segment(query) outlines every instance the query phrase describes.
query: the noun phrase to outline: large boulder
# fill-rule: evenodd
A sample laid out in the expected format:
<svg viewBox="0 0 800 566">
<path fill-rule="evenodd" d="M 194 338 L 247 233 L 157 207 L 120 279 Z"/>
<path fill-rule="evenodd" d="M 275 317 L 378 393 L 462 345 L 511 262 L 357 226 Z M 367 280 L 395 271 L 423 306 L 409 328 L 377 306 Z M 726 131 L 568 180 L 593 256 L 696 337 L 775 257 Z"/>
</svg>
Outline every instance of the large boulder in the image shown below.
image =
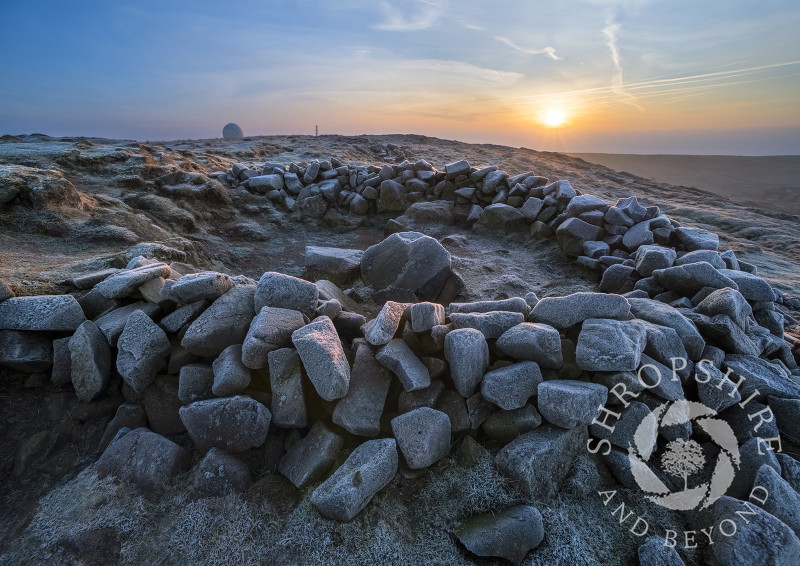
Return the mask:
<svg viewBox="0 0 800 566">
<path fill-rule="evenodd" d="M 77 300 L 72 295 L 43 295 L 41 296 L 19 297 L 10 298 L 0 303 L 0 330 L 37 331 L 62 332 L 73 332 L 87 319 Z"/>
<path fill-rule="evenodd" d="M 301 489 L 315 480 L 321 479 L 330 470 L 343 446 L 343 438 L 329 429 L 322 421 L 317 421 L 306 436 L 291 446 L 278 465 L 278 472 L 289 480 L 297 488 Z"/>
<path fill-rule="evenodd" d="M 523 314 L 519 312 L 497 311 L 482 313 L 452 313 L 450 317 L 453 324 L 456 329 L 461 329 L 470 328 L 479 330 L 486 339 L 497 339 L 510 328 L 524 322 L 525 318 Z"/>
<path fill-rule="evenodd" d="M 585 371 L 634 371 L 638 368 L 646 343 L 646 330 L 643 324 L 637 321 L 620 321 L 609 319 L 588 319 L 583 322 L 576 349 L 576 359 L 578 367 Z"/>
<path fill-rule="evenodd" d="M 113 441 L 98 460 L 97 473 L 100 478 L 111 475 L 135 484 L 148 498 L 155 498 L 162 492 L 165 485 L 169 480 L 189 467 L 190 457 L 189 452 L 167 439 L 145 428 L 138 428 L 127 433 Z"/>
<path fill-rule="evenodd" d="M 706 344 L 696 326 L 679 311 L 671 306 L 656 300 L 643 298 L 630 298 L 629 302 L 631 311 L 635 317 L 649 322 L 674 329 L 682 341 L 691 360 L 699 360 L 702 356 Z"/>
<path fill-rule="evenodd" d="M 53 345 L 51 340 L 39 333 L 9 330 L 0 330 L 0 365 L 25 372 L 47 371 L 53 363 Z"/>
<path fill-rule="evenodd" d="M 293 333 L 305 325 L 305 319 L 300 311 L 281 308 L 264 306 L 252 321 L 242 346 L 242 362 L 250 369 L 260 369 L 266 366 L 269 352 L 292 345 L 291 338 Z"/>
<path fill-rule="evenodd" d="M 157 262 L 145 264 L 131 269 L 123 270 L 115 273 L 96 285 L 95 289 L 99 291 L 102 295 L 110 299 L 119 299 L 127 297 L 135 292 L 143 285 L 154 279 L 163 278 L 169 278 L 172 274 L 171 268 L 166 264 Z"/>
<path fill-rule="evenodd" d="M 428 467 L 448 454 L 450 448 L 451 424 L 448 416 L 443 412 L 427 407 L 421 407 L 396 417 L 391 421 L 392 430 L 397 442 L 398 447 L 410 469 L 419 469 Z"/>
<path fill-rule="evenodd" d="M 211 497 L 223 496 L 229 493 L 243 492 L 248 490 L 252 482 L 251 474 L 248 465 L 240 459 L 218 448 L 211 448 L 197 465 L 192 472 L 192 490 L 200 496 Z"/>
<path fill-rule="evenodd" d="M 365 251 L 361 261 L 361 276 L 364 283 L 376 291 L 378 298 L 412 302 L 434 300 L 439 296 L 447 280 L 452 275 L 450 254 L 441 244 L 434 239 L 417 232 L 399 232 L 392 235 Z"/>
<path fill-rule="evenodd" d="M 275 307 L 299 311 L 310 318 L 314 316 L 319 296 L 319 290 L 315 284 L 298 278 L 274 272 L 268 272 L 263 274 L 258 283 L 254 298 L 254 306 L 257 313 L 265 306 Z"/>
<path fill-rule="evenodd" d="M 335 328 L 329 317 L 319 316 L 311 323 L 295 331 L 292 335 L 292 341 L 302 361 L 309 378 L 319 395 L 327 401 L 341 398 L 347 393 L 350 379 L 350 366 Z"/>
<path fill-rule="evenodd" d="M 716 289 L 729 287 L 738 291 L 738 285 L 730 278 L 707 262 L 696 262 L 652 271 L 652 275 L 655 281 L 666 289 L 674 291 L 681 296 L 692 297 L 699 291 L 705 287 Z"/>
<path fill-rule="evenodd" d="M 501 335 L 496 343 L 496 347 L 505 354 L 515 359 L 533 361 L 543 368 L 548 369 L 559 369 L 563 362 L 559 332 L 547 324 L 523 323 L 512 327 Z"/>
<path fill-rule="evenodd" d="M 550 380 L 538 384 L 538 409 L 542 417 L 552 424 L 566 429 L 570 429 L 578 425 L 589 425 L 600 413 L 607 400 L 608 390 L 604 385 L 574 380 Z"/>
<path fill-rule="evenodd" d="M 375 494 L 391 482 L 398 470 L 398 454 L 395 439 L 377 439 L 365 442 L 356 448 L 342 465 L 327 480 L 314 490 L 311 496 L 311 502 L 324 517 L 341 521 L 348 521 L 355 517 L 369 502 Z"/>
<path fill-rule="evenodd" d="M 251 378 L 250 369 L 242 363 L 242 346 L 238 344 L 227 347 L 215 360 L 212 365 L 214 376 L 214 381 L 212 387 L 212 391 L 216 397 L 226 397 L 236 395 L 243 393 L 250 383 Z"/>
<path fill-rule="evenodd" d="M 538 365 L 534 362 L 526 361 L 509 365 L 489 372 L 485 374 L 481 383 L 481 393 L 483 398 L 505 410 L 519 409 L 525 405 L 530 397 L 536 394 L 538 385 L 542 382 L 542 375 Z"/>
<path fill-rule="evenodd" d="M 271 418 L 271 414 L 265 406 L 252 398 L 242 396 L 197 401 L 180 409 L 180 417 L 196 447 L 203 452 L 214 446 L 231 452 L 239 452 L 261 446 L 265 442 Z"/>
<path fill-rule="evenodd" d="M 569 218 L 559 226 L 556 230 L 557 241 L 559 246 L 565 254 L 573 257 L 577 257 L 583 254 L 583 247 L 585 242 L 599 240 L 606 234 L 603 228 L 589 223 L 578 218 Z"/>
<path fill-rule="evenodd" d="M 376 360 L 374 353 L 370 347 L 365 345 L 358 348 L 352 368 L 349 388 L 347 394 L 339 400 L 334 410 L 332 418 L 333 422 L 353 434 L 361 436 L 376 437 L 380 431 L 380 422 L 386 400 L 392 380 L 392 372 Z"/>
<path fill-rule="evenodd" d="M 482 378 L 490 360 L 488 345 L 482 333 L 476 329 L 467 328 L 450 331 L 446 334 L 444 340 L 444 351 L 445 359 L 450 363 L 450 372 L 457 391 L 464 398 L 470 397 L 475 391 Z"/>
<path fill-rule="evenodd" d="M 580 292 L 562 297 L 549 297 L 541 299 L 533 308 L 529 317 L 529 321 L 547 324 L 562 331 L 589 318 L 626 318 L 630 316 L 631 306 L 627 299 L 620 295 Z"/>
<path fill-rule="evenodd" d="M 256 288 L 251 285 L 237 285 L 213 302 L 189 327 L 182 340 L 181 345 L 190 353 L 198 356 L 214 358 L 230 345 L 243 343 L 254 316 L 254 296 Z"/>
<path fill-rule="evenodd" d="M 179 299 L 181 303 L 186 304 L 202 300 L 214 301 L 234 287 L 234 283 L 230 276 L 221 273 L 209 271 L 202 272 L 184 275 L 172 284 L 170 291 L 172 295 Z"/>
<path fill-rule="evenodd" d="M 310 280 L 322 279 L 329 280 L 337 284 L 343 285 L 359 277 L 361 260 L 364 253 L 364 250 L 347 249 L 317 246 L 305 246 L 305 276 Z"/>
<path fill-rule="evenodd" d="M 158 372 L 166 366 L 171 350 L 170 342 L 163 330 L 157 325 L 144 312 L 137 310 L 130 315 L 117 344 L 118 352 L 116 363 L 117 370 L 128 385 L 138 393 L 142 393 L 154 380 Z"/>
<path fill-rule="evenodd" d="M 541 514 L 535 507 L 527 505 L 517 505 L 493 514 L 482 514 L 473 516 L 461 523 L 455 530 L 455 535 L 468 551 L 481 557 L 500 557 L 519 565 L 531 550 L 539 546 L 544 537 L 544 528 Z"/>
</svg>

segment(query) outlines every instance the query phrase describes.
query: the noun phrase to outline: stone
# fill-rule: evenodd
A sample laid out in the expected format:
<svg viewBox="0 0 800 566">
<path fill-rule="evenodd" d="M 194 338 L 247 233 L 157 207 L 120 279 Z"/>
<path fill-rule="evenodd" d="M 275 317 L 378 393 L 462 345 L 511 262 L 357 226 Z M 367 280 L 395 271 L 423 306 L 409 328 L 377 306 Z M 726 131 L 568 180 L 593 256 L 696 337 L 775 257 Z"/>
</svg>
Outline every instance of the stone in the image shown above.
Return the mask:
<svg viewBox="0 0 800 566">
<path fill-rule="evenodd" d="M 745 329 L 748 318 L 753 316 L 753 310 L 747 301 L 738 290 L 727 288 L 715 290 L 696 306 L 695 311 L 710 317 L 721 314 L 727 315 L 740 329 Z"/>
<path fill-rule="evenodd" d="M 569 218 L 559 226 L 556 230 L 557 241 L 559 246 L 566 255 L 576 257 L 582 255 L 584 242 L 599 240 L 605 235 L 603 228 L 588 223 L 578 218 Z"/>
<path fill-rule="evenodd" d="M 214 375 L 214 379 L 212 389 L 213 394 L 218 397 L 228 397 L 241 394 L 246 390 L 250 383 L 251 378 L 250 373 L 250 369 L 242 363 L 242 346 L 238 344 L 229 346 L 221 352 L 219 356 L 215 359 L 212 365 Z"/>
<path fill-rule="evenodd" d="M 190 353 L 203 357 L 215 358 L 227 347 L 234 344 L 242 344 L 248 332 L 251 322 L 254 317 L 254 298 L 255 287 L 248 285 L 237 285 L 211 304 L 188 328 L 181 342 L 182 346 Z"/>
<path fill-rule="evenodd" d="M 601 293 L 589 293 L 581 292 L 561 297 L 549 297 L 541 299 L 533 308 L 528 319 L 529 321 L 547 324 L 559 330 L 564 330 L 579 323 L 591 318 L 626 318 L 630 316 L 631 306 L 627 299 L 619 295 L 612 295 Z"/>
<path fill-rule="evenodd" d="M 479 205 L 473 204 L 470 209 L 464 222 L 466 228 L 470 228 L 478 222 L 481 218 L 483 214 L 483 208 Z"/>
<path fill-rule="evenodd" d="M 639 204 L 637 198 L 633 196 L 625 198 L 619 199 L 613 208 L 617 209 L 624 214 L 634 222 L 640 222 L 646 218 L 647 210 Z"/>
<path fill-rule="evenodd" d="M 305 275 L 309 280 L 324 279 L 343 285 L 358 278 L 360 274 L 361 259 L 364 254 L 363 250 L 347 249 L 317 246 L 305 246 Z M 358 195 L 360 199 L 366 201 Z"/>
<path fill-rule="evenodd" d="M 355 194 L 349 204 L 350 211 L 354 214 L 362 216 L 368 214 L 370 206 L 370 201 L 363 197 L 359 194 Z M 334 276 L 335 279 L 339 277 Z M 356 277 L 359 275 L 356 273 Z"/>
<path fill-rule="evenodd" d="M 465 400 L 459 393 L 451 389 L 445 389 L 440 396 L 436 409 L 447 414 L 451 424 L 451 431 L 455 433 L 467 431 L 471 430 L 471 424 L 468 411 Z"/>
<path fill-rule="evenodd" d="M 51 382 L 57 386 L 61 386 L 71 382 L 72 378 L 71 361 L 71 354 L 69 348 L 69 342 L 71 337 L 67 337 L 52 340 L 52 363 Z M 103 337 L 104 342 L 106 337 Z"/>
<path fill-rule="evenodd" d="M 151 264 L 147 264 L 131 269 L 122 270 L 110 276 L 99 283 L 95 287 L 104 297 L 111 299 L 119 299 L 127 297 L 134 293 L 140 287 L 146 283 L 154 279 L 161 278 L 169 279 L 172 274 L 171 269 L 167 264 L 158 262 Z"/>
<path fill-rule="evenodd" d="M 675 231 L 680 241 L 688 251 L 703 250 L 711 250 L 716 251 L 719 247 L 719 239 L 718 235 L 703 229 L 695 228 L 679 227 Z"/>
<path fill-rule="evenodd" d="M 727 287 L 738 290 L 738 285 L 731 279 L 723 274 L 721 270 L 717 270 L 710 264 L 706 262 L 697 262 L 653 271 L 654 280 L 666 289 L 676 291 L 680 296 L 692 297 L 704 287 L 719 289 Z"/>
<path fill-rule="evenodd" d="M 394 339 L 377 350 L 376 359 L 395 374 L 399 378 L 405 391 L 411 391 L 428 387 L 431 383 L 429 370 L 402 339 Z"/>
<path fill-rule="evenodd" d="M 278 465 L 278 472 L 299 489 L 304 488 L 312 482 L 323 478 L 334 464 L 343 445 L 343 438 L 332 431 L 321 421 L 317 421 L 305 437 L 291 446 L 287 452 L 281 459 Z"/>
<path fill-rule="evenodd" d="M 0 365 L 23 372 L 45 372 L 51 367 L 53 359 L 53 350 L 52 341 L 39 333 L 9 330 L 0 330 Z"/>
<path fill-rule="evenodd" d="M 104 335 L 111 346 L 116 347 L 119 337 L 123 331 L 130 314 L 136 311 L 140 311 L 152 318 L 158 315 L 161 312 L 159 306 L 151 303 L 143 302 L 137 302 L 113 310 L 101 316 L 94 321 Z"/>
<path fill-rule="evenodd" d="M 526 222 L 531 223 L 535 221 L 544 206 L 544 200 L 537 198 L 531 197 L 526 199 L 524 203 L 519 210 Z"/>
<path fill-rule="evenodd" d="M 307 374 L 315 389 L 320 396 L 327 401 L 341 398 L 347 393 L 350 377 L 350 367 L 338 335 L 332 321 L 324 316 L 319 316 L 311 323 L 295 331 L 292 335 L 292 341 L 302 361 Z"/>
<path fill-rule="evenodd" d="M 762 465 L 757 472 L 754 482 L 754 490 L 748 499 L 788 526 L 795 534 L 800 533 L 800 494 L 772 467 L 768 465 Z"/>
<path fill-rule="evenodd" d="M 107 426 L 97 448 L 98 452 L 102 454 L 116 436 L 121 429 L 126 428 L 133 430 L 142 427 L 146 427 L 147 419 L 143 405 L 137 403 L 127 402 L 119 405 L 115 414 Z"/>
<path fill-rule="evenodd" d="M 319 291 L 315 284 L 298 278 L 273 272 L 267 272 L 260 277 L 254 298 L 254 306 L 257 313 L 265 306 L 275 307 L 299 311 L 310 318 L 314 316 L 319 296 Z"/>
<path fill-rule="evenodd" d="M 762 350 L 728 315 L 720 314 L 712 317 L 696 314 L 689 316 L 709 343 L 713 344 L 728 352 L 747 355 L 758 356 Z"/>
<path fill-rule="evenodd" d="M 605 386 L 598 384 L 572 380 L 550 380 L 538 384 L 538 409 L 542 417 L 552 424 L 567 429 L 580 425 L 589 425 L 598 417 L 607 400 L 608 390 Z"/>
<path fill-rule="evenodd" d="M 753 399 L 763 403 L 767 402 L 767 396 L 795 399 L 800 397 L 800 385 L 787 378 L 785 371 L 763 359 L 755 356 L 736 354 L 727 354 L 721 368 L 725 372 L 731 369 L 732 375 L 730 379 L 736 383 L 741 378 L 745 378 L 739 390 L 743 399 L 747 399 L 756 392 L 758 393 Z"/>
<path fill-rule="evenodd" d="M 623 246 L 629 251 L 632 252 L 636 250 L 641 246 L 646 245 L 650 245 L 654 243 L 654 235 L 650 228 L 650 221 L 643 221 L 633 225 L 624 233 L 622 241 Z"/>
<path fill-rule="evenodd" d="M 427 407 L 422 407 L 396 417 L 390 422 L 399 450 L 403 455 L 409 468 L 414 469 L 427 468 L 448 454 L 450 447 L 451 424 L 448 416 L 443 412 Z"/>
<path fill-rule="evenodd" d="M 271 405 L 272 423 L 277 426 L 285 428 L 304 428 L 308 424 L 302 376 L 302 365 L 300 357 L 293 348 L 282 348 L 268 352 L 269 377 L 272 396 Z"/>
<path fill-rule="evenodd" d="M 399 182 L 392 180 L 385 180 L 380 184 L 377 205 L 378 212 L 401 212 L 405 211 L 409 203 L 404 186 Z"/>
<path fill-rule="evenodd" d="M 224 126 L 222 131 L 222 135 L 225 140 L 239 140 L 243 139 L 244 135 L 241 127 L 234 123 L 229 123 Z"/>
<path fill-rule="evenodd" d="M 615 264 L 609 266 L 603 273 L 600 284 L 599 289 L 602 293 L 621 294 L 626 294 L 634 290 L 637 280 L 637 273 L 632 265 Z"/>
<path fill-rule="evenodd" d="M 167 439 L 145 428 L 137 428 L 115 439 L 101 455 L 97 464 L 97 474 L 100 479 L 111 475 L 136 485 L 148 499 L 153 499 L 163 492 L 164 486 L 174 477 L 189 468 L 190 459 L 189 452 Z"/>
<path fill-rule="evenodd" d="M 185 326 L 189 324 L 194 320 L 208 307 L 210 303 L 204 300 L 200 300 L 180 307 L 159 321 L 159 325 L 167 332 L 172 333 L 177 333 Z"/>
<path fill-rule="evenodd" d="M 663 399 L 673 401 L 685 398 L 680 378 L 671 369 L 645 354 L 641 354 L 641 366 L 636 374 L 641 383 L 647 384 L 649 392 Z"/>
<path fill-rule="evenodd" d="M 444 355 L 450 366 L 450 373 L 456 389 L 461 396 L 465 398 L 470 397 L 476 390 L 490 361 L 488 345 L 484 336 L 480 331 L 473 329 L 459 329 L 448 332 L 444 338 Z"/>
<path fill-rule="evenodd" d="M 305 320 L 301 312 L 284 308 L 265 306 L 258 313 L 251 323 L 242 345 L 242 364 L 251 369 L 260 369 L 266 367 L 269 353 L 292 345 L 292 334 L 297 330 L 305 326 Z"/>
<path fill-rule="evenodd" d="M 634 371 L 638 368 L 640 360 L 646 344 L 646 330 L 643 324 L 636 321 L 620 321 L 609 319 L 595 319 L 584 320 L 579 336 L 576 349 L 576 358 L 578 367 L 585 371 Z"/>
<path fill-rule="evenodd" d="M 538 324 L 525 322 L 512 327 L 500 336 L 496 343 L 496 347 L 505 354 L 513 358 L 520 360 L 534 361 L 543 369 L 559 369 L 563 362 L 559 332 L 554 328 L 546 324 Z"/>
<path fill-rule="evenodd" d="M 143 403 L 150 427 L 156 433 L 167 436 L 180 434 L 186 430 L 179 416 L 179 410 L 182 404 L 179 398 L 179 380 L 178 376 L 160 375 L 143 393 Z"/>
<path fill-rule="evenodd" d="M 380 433 L 380 421 L 392 379 L 391 371 L 377 361 L 371 347 L 363 346 L 357 350 L 351 371 L 350 385 L 347 394 L 339 400 L 333 412 L 332 421 L 352 434 L 360 436 L 375 437 Z"/>
<path fill-rule="evenodd" d="M 237 396 L 224 398 L 197 401 L 180 408 L 179 415 L 197 449 L 203 452 L 215 446 L 230 452 L 239 452 L 258 447 L 264 444 L 270 424 L 271 414 L 267 407 L 254 399 L 244 396 Z"/>
<path fill-rule="evenodd" d="M 485 207 L 481 216 L 477 224 L 491 230 L 502 230 L 506 232 L 520 231 L 525 229 L 525 218 L 519 210 L 507 204 L 501 203 L 495 203 Z"/>
<path fill-rule="evenodd" d="M 723 565 L 745 565 L 768 564 L 775 566 L 792 566 L 797 564 L 797 558 L 800 554 L 800 541 L 790 528 L 777 518 L 748 501 L 740 501 L 728 496 L 722 496 L 712 505 L 710 515 L 711 524 L 720 525 L 725 521 L 725 532 L 718 528 L 713 530 L 712 537 L 713 543 L 708 546 L 708 558 L 711 563 Z"/>
<path fill-rule="evenodd" d="M 16 297 L 10 298 L 0 303 L 0 330 L 63 332 L 73 332 L 87 319 L 77 300 L 72 295 L 42 295 L 40 296 Z"/>
<path fill-rule="evenodd" d="M 445 166 L 445 170 L 447 177 L 452 178 L 462 175 L 470 175 L 471 168 L 468 162 L 464 160 L 448 164 Z"/>
<path fill-rule="evenodd" d="M 745 299 L 752 302 L 771 302 L 775 300 L 775 293 L 770 284 L 763 279 L 755 275 L 743 271 L 722 269 L 718 272 L 735 283 L 734 288 L 738 289 Z"/>
<path fill-rule="evenodd" d="M 417 333 L 425 332 L 430 330 L 435 326 L 445 324 L 445 311 L 443 306 L 437 303 L 423 302 L 411 305 L 409 310 L 411 319 L 412 330 Z"/>
<path fill-rule="evenodd" d="M 387 301 L 375 318 L 365 324 L 362 328 L 365 339 L 371 344 L 377 346 L 387 344 L 396 334 L 402 319 L 410 305 L 406 303 L 400 303 L 393 301 Z"/>
<path fill-rule="evenodd" d="M 507 178 L 507 172 L 494 170 L 496 171 L 491 171 L 486 174 L 483 180 L 482 193 L 489 195 L 495 194 L 499 190 L 500 186 Z"/>
<path fill-rule="evenodd" d="M 137 310 L 130 314 L 117 344 L 118 352 L 116 363 L 117 369 L 125 382 L 135 391 L 141 394 L 155 378 L 158 372 L 165 368 L 171 351 L 170 342 L 163 330 L 153 322 L 151 318 L 141 311 Z"/>
<path fill-rule="evenodd" d="M 249 178 L 248 183 L 250 188 L 262 193 L 266 193 L 272 190 L 281 191 L 284 187 L 284 183 L 283 176 L 279 174 L 268 174 L 266 175 L 260 175 Z"/>
<path fill-rule="evenodd" d="M 461 329 L 470 328 L 478 330 L 483 334 L 486 339 L 494 339 L 498 338 L 505 332 L 512 327 L 522 323 L 526 319 L 523 314 L 518 312 L 498 311 L 493 311 L 485 313 L 451 313 L 450 317 L 455 329 Z"/>
<path fill-rule="evenodd" d="M 570 201 L 566 209 L 567 214 L 571 216 L 576 217 L 586 212 L 600 210 L 604 214 L 608 211 L 609 205 L 601 199 L 592 195 L 580 195 L 570 200 Z"/>
<path fill-rule="evenodd" d="M 365 251 L 361 263 L 361 276 L 364 283 L 379 293 L 380 298 L 401 301 L 432 301 L 437 299 L 452 272 L 450 253 L 435 239 L 417 232 L 397 232 Z"/>
<path fill-rule="evenodd" d="M 94 322 L 84 321 L 78 328 L 68 342 L 69 346 L 71 375 L 71 379 L 77 398 L 84 402 L 90 402 L 101 394 L 107 387 L 110 379 L 111 361 L 112 356 L 110 347 L 105 337 Z"/>
<path fill-rule="evenodd" d="M 248 465 L 240 459 L 218 448 L 214 447 L 209 450 L 203 458 L 192 471 L 192 490 L 197 494 L 204 497 L 220 497 L 230 493 L 242 493 L 248 490 L 253 482 Z"/>
<path fill-rule="evenodd" d="M 800 398 L 783 398 L 772 396 L 768 396 L 768 404 L 773 413 L 777 423 L 778 429 L 790 439 L 800 439 Z"/>
<path fill-rule="evenodd" d="M 655 245 L 645 245 L 638 248 L 635 255 L 636 271 L 641 275 L 645 277 L 651 276 L 654 270 L 672 267 L 676 259 L 676 253 L 674 249 Z"/>
<path fill-rule="evenodd" d="M 211 365 L 203 363 L 191 363 L 180 368 L 179 377 L 178 399 L 184 404 L 190 404 L 196 401 L 213 398 L 214 371 Z"/>
<path fill-rule="evenodd" d="M 491 301 L 479 301 L 464 303 L 451 303 L 449 306 L 450 313 L 486 313 L 494 311 L 519 312 L 526 316 L 530 313 L 531 307 L 526 300 L 520 297 L 511 297 L 513 298 Z"/>
<path fill-rule="evenodd" d="M 213 301 L 220 297 L 234 287 L 234 282 L 229 276 L 221 273 L 210 271 L 203 271 L 182 276 L 172 284 L 170 291 L 171 294 L 179 299 L 181 303 L 186 304 L 204 300 L 209 301 Z"/>
<path fill-rule="evenodd" d="M 638 557 L 640 565 L 649 566 L 684 566 L 684 563 L 680 557 L 674 546 L 669 546 L 664 539 L 656 535 L 647 538 L 643 544 L 638 547 Z"/>
<path fill-rule="evenodd" d="M 583 254 L 587 257 L 594 259 L 605 257 L 610 255 L 611 251 L 609 244 L 603 241 L 585 241 L 583 244 Z"/>
<path fill-rule="evenodd" d="M 717 251 L 709 250 L 696 250 L 683 255 L 675 261 L 675 265 L 681 265 L 703 261 L 708 262 L 717 269 L 726 269 L 726 264 Z"/>
<path fill-rule="evenodd" d="M 691 360 L 700 360 L 706 345 L 705 341 L 694 324 L 679 311 L 673 307 L 655 300 L 640 298 L 628 298 L 632 314 L 637 318 L 666 327 L 670 327 L 674 329 L 682 341 Z"/>
<path fill-rule="evenodd" d="M 538 428 L 542 423 L 542 418 L 533 405 L 530 403 L 521 408 L 507 411 L 503 410 L 495 412 L 486 419 L 482 424 L 482 428 L 487 437 L 504 445 L 512 441 L 522 434 Z"/>
<path fill-rule="evenodd" d="M 304 218 L 309 218 L 318 219 L 323 218 L 328 210 L 328 205 L 323 196 L 319 195 L 313 195 L 301 200 L 300 203 L 300 209 Z"/>
<path fill-rule="evenodd" d="M 544 537 L 544 528 L 541 513 L 535 507 L 527 505 L 517 505 L 493 514 L 488 513 L 472 516 L 456 527 L 454 534 L 467 550 L 476 555 L 484 557 L 499 557 L 519 565 L 531 551 L 540 545 Z"/>
<path fill-rule="evenodd" d="M 398 468 L 398 455 L 395 439 L 377 439 L 367 441 L 356 448 L 342 465 L 323 483 L 311 493 L 311 501 L 323 517 L 341 521 L 348 521 L 355 517 L 369 502 L 376 493 L 388 485 L 394 477 Z"/>
<path fill-rule="evenodd" d="M 506 410 L 518 409 L 525 406 L 531 396 L 536 395 L 538 386 L 542 381 L 542 375 L 538 365 L 534 362 L 526 361 L 509 365 L 489 372 L 484 375 L 481 384 L 481 393 L 483 398 Z"/>
<path fill-rule="evenodd" d="M 3 302 L 11 298 L 15 297 L 15 293 L 8 284 L 7 282 L 0 278 L 0 302 Z"/>
<path fill-rule="evenodd" d="M 300 180 L 297 174 L 292 172 L 288 172 L 284 174 L 284 182 L 286 190 L 291 194 L 295 196 L 299 194 L 303 187 L 303 185 Z"/>
<path fill-rule="evenodd" d="M 578 455 L 587 448 L 588 434 L 586 426 L 579 426 L 569 430 L 545 424 L 532 431 L 525 433 L 507 445 L 496 455 L 495 462 L 497 468 L 503 475 L 520 482 L 531 498 L 545 500 L 553 496 L 568 473 Z"/>
<path fill-rule="evenodd" d="M 431 385 L 427 388 L 411 391 L 401 391 L 398 396 L 397 401 L 397 413 L 406 413 L 422 407 L 426 407 L 435 408 L 439 398 L 445 387 L 443 380 L 432 380 Z M 433 360 L 439 358 L 427 358 L 427 360 Z M 426 367 L 430 370 L 430 366 L 426 363 Z"/>
</svg>

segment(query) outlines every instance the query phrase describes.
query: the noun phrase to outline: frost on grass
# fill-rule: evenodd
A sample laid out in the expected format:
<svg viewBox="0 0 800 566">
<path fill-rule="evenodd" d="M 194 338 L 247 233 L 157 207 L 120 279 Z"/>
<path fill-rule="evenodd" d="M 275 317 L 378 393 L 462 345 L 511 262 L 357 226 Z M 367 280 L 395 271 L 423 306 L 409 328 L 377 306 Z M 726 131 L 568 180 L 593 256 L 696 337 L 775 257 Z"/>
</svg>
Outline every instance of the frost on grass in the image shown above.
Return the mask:
<svg viewBox="0 0 800 566">
<path fill-rule="evenodd" d="M 110 527 L 118 531 L 121 544 L 120 564 L 185 565 L 271 564 L 278 565 L 443 564 L 470 565 L 475 563 L 455 541 L 451 531 L 462 520 L 474 514 L 497 511 L 526 500 L 515 484 L 495 471 L 492 455 L 486 453 L 471 467 L 458 466 L 452 458 L 444 461 L 423 477 L 408 479 L 399 476 L 352 521 L 343 523 L 322 518 L 308 499 L 315 485 L 305 491 L 298 505 L 281 517 L 267 497 L 250 494 L 191 500 L 188 494 L 186 475 L 168 489 L 157 502 L 147 501 L 134 487 L 108 479 L 99 480 L 92 466 L 41 499 L 38 512 L 21 536 L 3 551 L 0 564 L 59 563 L 63 540 L 87 530 Z M 603 481 L 603 470 L 588 454 L 580 456 L 557 496 L 546 502 L 531 502 L 543 512 L 545 541 L 524 560 L 526 565 L 574 564 L 579 565 L 636 563 L 635 552 L 645 537 L 637 537 L 618 523 L 597 493 Z M 666 528 L 682 530 L 678 516 L 656 505 L 647 506 L 641 494 L 618 488 L 619 500 L 646 517 L 656 535 Z M 688 565 L 697 563 L 693 556 L 685 556 Z"/>
</svg>

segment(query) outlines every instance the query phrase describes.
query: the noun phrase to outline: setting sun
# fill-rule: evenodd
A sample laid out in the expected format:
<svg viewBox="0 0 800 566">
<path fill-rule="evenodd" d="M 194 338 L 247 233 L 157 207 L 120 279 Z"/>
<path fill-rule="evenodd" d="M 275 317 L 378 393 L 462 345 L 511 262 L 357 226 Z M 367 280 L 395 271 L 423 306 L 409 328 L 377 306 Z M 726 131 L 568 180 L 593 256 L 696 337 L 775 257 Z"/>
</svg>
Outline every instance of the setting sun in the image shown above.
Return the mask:
<svg viewBox="0 0 800 566">
<path fill-rule="evenodd" d="M 551 108 L 544 112 L 542 116 L 542 124 L 549 128 L 557 128 L 562 126 L 566 123 L 567 117 L 565 112 L 561 109 Z"/>
</svg>

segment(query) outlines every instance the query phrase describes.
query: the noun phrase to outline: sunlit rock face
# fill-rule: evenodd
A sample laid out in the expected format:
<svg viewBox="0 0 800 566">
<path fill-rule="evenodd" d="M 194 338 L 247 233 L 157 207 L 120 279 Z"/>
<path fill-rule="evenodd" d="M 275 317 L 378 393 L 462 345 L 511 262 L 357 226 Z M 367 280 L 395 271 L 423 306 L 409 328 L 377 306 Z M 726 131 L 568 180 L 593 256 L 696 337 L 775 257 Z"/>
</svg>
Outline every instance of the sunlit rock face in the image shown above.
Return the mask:
<svg viewBox="0 0 800 566">
<path fill-rule="evenodd" d="M 234 123 L 229 123 L 224 126 L 222 134 L 224 139 L 241 139 L 244 137 L 243 132 L 240 126 Z"/>
</svg>

